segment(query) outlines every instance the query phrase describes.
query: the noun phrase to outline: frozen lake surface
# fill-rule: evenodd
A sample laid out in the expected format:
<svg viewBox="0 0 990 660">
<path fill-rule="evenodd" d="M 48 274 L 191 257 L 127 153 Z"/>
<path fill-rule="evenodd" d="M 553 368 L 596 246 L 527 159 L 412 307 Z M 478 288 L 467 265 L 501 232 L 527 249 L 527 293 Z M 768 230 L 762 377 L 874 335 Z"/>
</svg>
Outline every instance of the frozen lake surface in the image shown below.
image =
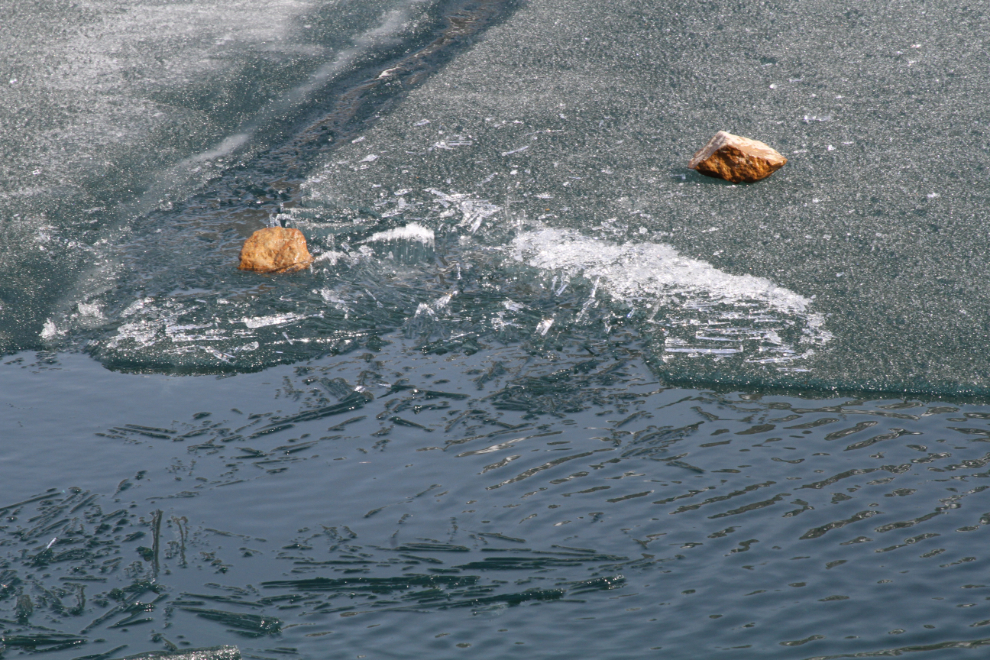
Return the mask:
<svg viewBox="0 0 990 660">
<path fill-rule="evenodd" d="M 0 313 L 0 515 L 0 657 L 111 658 L 203 648 L 204 657 L 501 657 L 518 646 L 534 657 L 865 657 L 927 651 L 934 657 L 978 657 L 990 639 L 985 557 L 990 313 L 987 273 L 988 76 L 980 41 L 990 19 L 979 7 L 916 2 L 801 7 L 785 3 L 484 1 L 99 2 L 17 4 L 0 27 Z M 757 185 L 733 185 L 688 171 L 686 161 L 719 129 L 767 142 L 790 161 Z M 273 278 L 236 270 L 239 246 L 253 230 L 274 224 L 302 229 L 316 258 L 311 269 Z"/>
</svg>

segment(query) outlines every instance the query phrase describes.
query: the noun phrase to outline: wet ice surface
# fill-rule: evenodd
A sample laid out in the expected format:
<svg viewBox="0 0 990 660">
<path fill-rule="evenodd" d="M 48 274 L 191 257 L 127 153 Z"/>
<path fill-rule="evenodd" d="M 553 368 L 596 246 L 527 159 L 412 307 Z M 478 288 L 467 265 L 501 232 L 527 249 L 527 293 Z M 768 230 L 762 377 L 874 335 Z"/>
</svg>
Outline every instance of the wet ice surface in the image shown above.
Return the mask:
<svg viewBox="0 0 990 660">
<path fill-rule="evenodd" d="M 678 5 L 649 12 L 621 4 L 580 9 L 542 2 L 523 10 L 409 99 L 361 142 L 342 149 L 310 182 L 304 205 L 318 207 L 375 206 L 384 214 L 418 221 L 434 208 L 429 195 L 449 200 L 451 214 L 463 214 L 462 229 L 476 237 L 515 224 L 537 223 L 652 251 L 664 244 L 727 275 L 760 277 L 805 299 L 833 340 L 796 370 L 747 371 L 701 359 L 680 361 L 667 351 L 669 374 L 689 379 L 928 391 L 980 391 L 984 388 L 987 300 L 979 283 L 987 268 L 983 251 L 985 192 L 978 174 L 987 166 L 986 111 L 973 100 L 983 75 L 970 49 L 953 47 L 955 25 L 975 26 L 985 19 L 953 5 L 810 9 L 780 6 L 696 8 Z M 753 186 L 734 186 L 697 175 L 685 167 L 686 160 L 720 128 L 761 139 L 781 150 L 791 161 L 771 178 Z M 680 311 L 675 303 L 664 311 L 675 319 Z"/>
<path fill-rule="evenodd" d="M 218 2 L 200 0 L 188 3 L 147 2 L 21 3 L 8 9 L 0 37 L 8 46 L 0 56 L 0 120 L 2 153 L 0 203 L 0 268 L 3 272 L 0 349 L 6 352 L 61 337 L 72 314 L 86 328 L 104 321 L 96 296 L 113 287 L 122 266 L 114 248 L 135 239 L 133 221 L 159 208 L 167 210 L 244 158 L 248 160 L 273 143 L 281 143 L 332 82 L 430 30 L 436 3 L 404 0 L 363 2 L 306 0 Z"/>
<path fill-rule="evenodd" d="M 301 189 L 283 186 L 277 172 L 226 170 L 225 191 L 251 203 L 224 210 L 230 199 L 200 199 L 201 213 L 158 211 L 135 219 L 128 235 L 96 250 L 90 274 L 45 317 L 36 339 L 52 347 L 82 347 L 113 368 L 206 371 L 255 369 L 359 346 L 399 327 L 430 341 L 471 334 L 480 343 L 552 333 L 603 337 L 620 324 L 649 337 L 656 366 L 670 382 L 984 394 L 987 297 L 979 282 L 986 269 L 980 220 L 987 200 L 978 179 L 986 153 L 981 126 L 986 110 L 975 101 L 983 76 L 970 51 L 953 48 L 950 26 L 979 24 L 965 8 L 916 6 L 840 11 L 775 7 L 659 10 L 649 14 L 622 5 L 571 9 L 540 2 L 518 11 L 409 96 L 379 123 L 313 163 Z M 717 130 L 722 128 L 766 141 L 788 155 L 789 165 L 760 184 L 733 186 L 686 170 L 685 160 Z M 290 280 L 234 272 L 239 245 L 250 231 L 272 222 L 306 231 L 318 254 L 313 270 Z M 511 258 L 512 242 L 555 231 L 568 239 L 537 262 Z M 596 239 L 629 268 L 609 276 L 607 263 L 576 262 L 575 245 Z M 667 256 L 696 264 L 673 288 L 662 284 Z M 767 298 L 772 289 L 803 302 L 781 308 Z M 251 328 L 252 319 L 283 319 L 283 323 Z M 532 315 L 524 323 L 510 317 L 514 308 Z M 721 286 L 742 287 L 727 298 Z M 562 317 L 545 313 L 550 300 Z"/>
<path fill-rule="evenodd" d="M 2 377 L 12 388 L 0 431 L 12 450 L 0 464 L 5 480 L 0 537 L 0 627 L 11 658 L 20 650 L 48 651 L 45 657 L 74 658 L 117 649 L 106 658 L 153 649 L 237 645 L 246 656 L 267 657 L 292 648 L 299 656 L 448 657 L 466 647 L 494 658 L 520 645 L 542 658 L 590 651 L 611 657 L 643 657 L 659 646 L 671 657 L 819 657 L 913 650 L 968 657 L 986 641 L 985 495 L 990 431 L 984 406 L 902 399 L 801 398 L 661 387 L 633 347 L 601 342 L 546 355 L 522 355 L 513 348 L 436 359 L 399 339 L 377 354 L 354 354 L 232 378 L 124 376 L 105 371 L 79 355 L 56 359 L 23 355 L 2 365 Z M 37 410 L 42 388 L 51 400 L 71 399 L 68 408 Z M 79 416 L 76 407 L 106 410 L 100 419 Z M 128 408 L 106 405 L 126 390 Z M 51 455 L 68 463 L 53 472 Z"/>
<path fill-rule="evenodd" d="M 323 215 L 311 209 L 278 217 L 307 231 L 316 253 L 313 269 L 297 279 L 231 276 L 252 287 L 220 297 L 204 277 L 187 284 L 189 291 L 138 298 L 116 315 L 118 320 L 100 324 L 87 350 L 111 366 L 127 368 L 247 369 L 322 354 L 380 345 L 382 334 L 401 328 L 427 352 L 445 351 L 471 341 L 470 353 L 493 344 L 520 342 L 529 347 L 587 337 L 602 338 L 627 325 L 652 338 L 652 350 L 666 361 L 701 358 L 740 377 L 748 372 L 808 371 L 801 366 L 832 338 L 812 301 L 762 278 L 729 275 L 701 261 L 684 258 L 668 245 L 589 239 L 576 232 L 536 226 L 498 234 L 513 237 L 507 245 L 487 235 L 484 243 L 461 230 L 473 217 L 442 198 L 423 221 L 436 229 L 413 222 L 398 224 L 384 217 L 366 222 L 349 214 Z"/>
</svg>

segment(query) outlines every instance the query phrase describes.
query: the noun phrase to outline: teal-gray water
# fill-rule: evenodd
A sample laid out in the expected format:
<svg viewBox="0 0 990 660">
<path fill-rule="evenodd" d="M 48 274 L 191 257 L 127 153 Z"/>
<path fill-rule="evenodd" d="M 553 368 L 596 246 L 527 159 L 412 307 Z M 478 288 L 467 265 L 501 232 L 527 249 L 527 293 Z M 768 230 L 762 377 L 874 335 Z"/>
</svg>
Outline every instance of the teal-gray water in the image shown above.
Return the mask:
<svg viewBox="0 0 990 660">
<path fill-rule="evenodd" d="M 474 1 L 7 3 L 0 24 L 0 351 L 0 657 L 121 658 L 152 652 L 199 657 L 332 658 L 501 657 L 516 650 L 535 657 L 792 658 L 874 657 L 926 651 L 930 657 L 981 657 L 990 641 L 986 546 L 988 317 L 985 210 L 988 206 L 985 9 L 956 3 L 797 5 L 791 3 Z M 736 186 L 698 176 L 685 162 L 718 129 L 760 139 L 784 153 L 789 164 L 762 183 Z M 282 278 L 237 271 L 238 246 L 255 228 L 278 224 L 303 230 L 317 259 L 310 270 Z"/>
</svg>

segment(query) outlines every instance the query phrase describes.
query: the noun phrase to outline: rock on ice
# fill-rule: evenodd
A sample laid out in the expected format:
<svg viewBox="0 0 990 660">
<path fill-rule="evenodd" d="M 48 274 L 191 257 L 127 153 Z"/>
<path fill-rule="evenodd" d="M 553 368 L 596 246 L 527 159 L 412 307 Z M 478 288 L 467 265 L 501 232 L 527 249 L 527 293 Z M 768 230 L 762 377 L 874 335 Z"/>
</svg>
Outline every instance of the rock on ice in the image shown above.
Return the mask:
<svg viewBox="0 0 990 660">
<path fill-rule="evenodd" d="M 706 145 L 693 156 L 687 167 L 707 176 L 724 179 L 733 183 L 758 181 L 768 176 L 788 162 L 781 154 L 762 142 L 739 136 L 720 130 Z"/>
<path fill-rule="evenodd" d="M 307 248 L 305 237 L 297 228 L 270 227 L 255 231 L 245 242 L 241 250 L 239 269 L 265 273 L 286 273 L 298 271 L 309 266 L 313 259 Z"/>
</svg>

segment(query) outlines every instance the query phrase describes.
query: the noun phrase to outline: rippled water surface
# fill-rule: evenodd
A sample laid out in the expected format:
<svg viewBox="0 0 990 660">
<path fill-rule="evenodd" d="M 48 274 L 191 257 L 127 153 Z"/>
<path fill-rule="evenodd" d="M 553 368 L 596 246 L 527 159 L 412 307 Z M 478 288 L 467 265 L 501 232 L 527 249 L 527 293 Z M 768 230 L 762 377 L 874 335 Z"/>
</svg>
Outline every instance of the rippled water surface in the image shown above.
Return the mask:
<svg viewBox="0 0 990 660">
<path fill-rule="evenodd" d="M 237 644 L 248 657 L 291 651 L 303 657 L 411 657 L 467 651 L 495 656 L 521 644 L 541 658 L 590 652 L 611 657 L 644 657 L 660 647 L 671 657 L 843 657 L 928 649 L 945 658 L 985 644 L 988 612 L 985 552 L 988 415 L 983 406 L 899 399 L 823 398 L 668 388 L 658 383 L 635 350 L 596 343 L 574 353 L 527 355 L 514 348 L 437 358 L 396 342 L 377 354 L 360 353 L 230 378 L 113 375 L 76 355 L 33 363 L 30 355 L 6 361 L 2 377 L 18 394 L 6 398 L 3 523 L 3 615 L 8 654 L 24 647 L 70 658 L 119 647 Z M 71 403 L 37 410 L 39 399 Z"/>
<path fill-rule="evenodd" d="M 154 651 L 182 659 L 311 658 L 535 657 L 698 658 L 983 657 L 990 642 L 986 543 L 990 424 L 986 264 L 987 74 L 981 44 L 988 18 L 980 7 L 940 2 L 834 4 L 428 1 L 427 0 L 17 3 L 0 24 L 0 419 L 0 656 L 114 660 Z M 766 141 L 790 159 L 771 179 L 734 186 L 685 169 L 686 161 L 719 129 Z M 316 258 L 311 269 L 276 277 L 236 270 L 239 246 L 258 227 L 300 228 Z"/>
</svg>

